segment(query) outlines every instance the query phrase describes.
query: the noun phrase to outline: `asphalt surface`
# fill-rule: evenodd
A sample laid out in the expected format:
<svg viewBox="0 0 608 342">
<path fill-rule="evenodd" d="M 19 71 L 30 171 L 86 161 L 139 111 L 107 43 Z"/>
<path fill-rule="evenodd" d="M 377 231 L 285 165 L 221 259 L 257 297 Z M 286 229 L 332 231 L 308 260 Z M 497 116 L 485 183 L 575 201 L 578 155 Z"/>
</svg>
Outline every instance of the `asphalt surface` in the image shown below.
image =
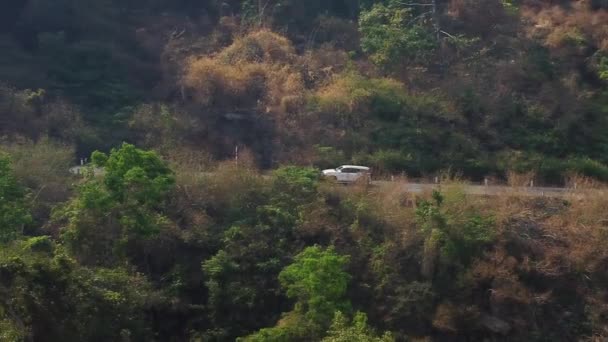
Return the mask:
<svg viewBox="0 0 608 342">
<path fill-rule="evenodd" d="M 517 187 L 494 185 L 475 185 L 467 184 L 461 185 L 425 183 L 404 182 L 381 180 L 371 182 L 372 186 L 385 187 L 401 187 L 404 192 L 419 194 L 445 189 L 452 187 L 460 187 L 465 194 L 483 196 L 497 196 L 507 194 L 515 194 L 519 196 L 540 197 L 563 197 L 570 194 L 587 194 L 598 190 L 587 189 L 585 190 L 576 190 L 571 188 L 549 187 Z M 85 170 L 85 166 L 76 166 L 70 169 L 70 172 L 74 174 L 82 174 Z M 101 168 L 93 168 L 94 175 L 102 175 L 106 172 Z"/>
<path fill-rule="evenodd" d="M 451 185 L 416 183 L 404 183 L 397 186 L 403 187 L 403 191 L 411 193 L 417 194 L 454 187 L 460 187 L 465 194 L 484 196 L 496 196 L 506 194 L 516 194 L 521 196 L 540 197 L 562 197 L 568 194 L 573 193 L 574 189 L 554 187 L 521 187 L 501 186 L 491 185 L 487 186 L 481 185 Z M 384 187 L 393 186 L 398 183 L 387 181 L 373 181 L 372 185 Z"/>
</svg>

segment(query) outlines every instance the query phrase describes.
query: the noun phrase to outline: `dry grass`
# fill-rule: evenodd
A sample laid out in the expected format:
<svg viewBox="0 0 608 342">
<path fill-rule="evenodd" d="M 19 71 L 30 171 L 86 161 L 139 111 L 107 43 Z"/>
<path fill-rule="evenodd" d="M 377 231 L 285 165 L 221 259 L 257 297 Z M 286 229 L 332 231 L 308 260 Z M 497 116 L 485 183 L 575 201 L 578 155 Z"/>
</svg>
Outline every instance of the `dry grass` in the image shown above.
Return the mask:
<svg viewBox="0 0 608 342">
<path fill-rule="evenodd" d="M 512 171 L 507 172 L 507 182 L 508 186 L 513 187 L 525 187 L 530 186 L 535 177 L 535 172 L 520 173 Z"/>
</svg>

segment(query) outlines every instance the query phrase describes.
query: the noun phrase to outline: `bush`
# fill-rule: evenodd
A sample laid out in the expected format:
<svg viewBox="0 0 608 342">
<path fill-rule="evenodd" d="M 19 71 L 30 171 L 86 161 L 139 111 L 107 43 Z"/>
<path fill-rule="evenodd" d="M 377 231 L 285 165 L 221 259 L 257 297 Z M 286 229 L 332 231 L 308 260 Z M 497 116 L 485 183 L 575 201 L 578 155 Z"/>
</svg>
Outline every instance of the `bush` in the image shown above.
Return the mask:
<svg viewBox="0 0 608 342">
<path fill-rule="evenodd" d="M 242 38 L 236 40 L 233 44 L 222 51 L 218 56 L 219 60 L 223 63 L 228 65 L 232 65 L 244 63 L 276 63 L 285 64 L 291 62 L 295 56 L 295 50 L 290 40 L 285 37 L 265 29 L 252 32 Z"/>
<path fill-rule="evenodd" d="M 426 248 L 437 248 L 441 254 L 443 265 L 457 265 L 467 267 L 475 256 L 479 255 L 483 247 L 490 243 L 494 240 L 494 219 L 489 216 L 485 216 L 471 209 L 466 209 L 459 206 L 451 208 L 444 203 L 445 198 L 441 193 L 434 191 L 432 201 L 422 200 L 415 211 L 418 222 L 427 238 Z"/>
<path fill-rule="evenodd" d="M 567 170 L 571 172 L 596 179 L 603 182 L 608 182 L 608 166 L 597 161 L 587 158 L 574 158 L 567 161 Z"/>
<path fill-rule="evenodd" d="M 334 115 L 347 119 L 354 120 L 354 124 L 359 123 L 361 119 L 367 115 L 372 114 L 376 115 L 382 119 L 392 120 L 397 119 L 405 103 L 406 90 L 403 84 L 395 80 L 388 78 L 368 78 L 356 73 L 349 72 L 338 76 L 327 86 L 318 90 L 313 98 L 312 104 L 319 111 L 325 114 Z"/>
<path fill-rule="evenodd" d="M 44 89 L 30 90 L 17 90 L 5 85 L 0 82 L 0 134 L 11 136 L 24 136 L 35 141 L 46 136 L 61 140 L 67 143 L 73 143 L 81 138 L 82 132 L 85 128 L 80 112 L 77 108 L 61 100 L 52 99 Z"/>
<path fill-rule="evenodd" d="M 318 170 L 311 168 L 304 168 L 292 166 L 288 166 L 280 168 L 273 173 L 273 190 L 272 194 L 274 203 L 282 207 L 293 209 L 302 204 L 310 202 L 315 197 L 319 179 L 320 179 L 320 174 Z"/>
<path fill-rule="evenodd" d="M 69 187 L 72 180 L 69 170 L 75 163 L 74 149 L 70 146 L 52 140 L 48 138 L 43 138 L 35 142 L 26 140 L 7 142 L 0 145 L 0 149 L 5 151 L 11 156 L 13 169 L 16 177 L 26 186 L 34 191 L 37 195 L 35 204 L 45 211 L 49 209 L 50 205 L 67 200 L 70 193 Z"/>
<path fill-rule="evenodd" d="M 590 158 L 574 157 L 563 159 L 548 157 L 538 154 L 515 152 L 510 153 L 503 153 L 499 158 L 498 165 L 503 171 L 508 170 L 514 171 L 518 173 L 535 172 L 538 178 L 548 184 L 563 184 L 568 175 L 574 173 L 584 176 L 591 177 L 601 181 L 608 181 L 608 166 Z"/>
<path fill-rule="evenodd" d="M 267 30 L 262 30 L 251 33 L 244 37 L 237 40 L 231 45 L 214 57 L 200 57 L 190 59 L 186 68 L 183 84 L 190 88 L 195 99 L 200 104 L 225 110 L 248 110 L 286 112 L 295 112 L 300 108 L 299 104 L 304 88 L 303 76 L 291 65 L 296 57 L 294 49 L 287 38 Z"/>
<path fill-rule="evenodd" d="M 237 108 L 243 106 L 255 106 L 257 99 L 264 96 L 266 72 L 263 65 L 259 64 L 237 64 L 233 65 L 220 63 L 216 60 L 210 58 L 192 59 L 187 66 L 184 82 L 186 86 L 193 90 L 196 101 L 204 105 L 213 106 L 229 106 L 233 108 Z"/>
<path fill-rule="evenodd" d="M 367 165 L 371 166 L 374 174 L 407 172 L 405 173 L 412 174 L 417 172 L 412 156 L 410 154 L 395 150 L 379 150 L 370 155 L 357 155 L 353 158 L 355 163 Z"/>
<path fill-rule="evenodd" d="M 325 146 L 315 145 L 315 151 L 316 156 L 313 164 L 321 169 L 334 168 L 347 162 L 347 159 L 342 151 L 330 146 Z"/>
</svg>

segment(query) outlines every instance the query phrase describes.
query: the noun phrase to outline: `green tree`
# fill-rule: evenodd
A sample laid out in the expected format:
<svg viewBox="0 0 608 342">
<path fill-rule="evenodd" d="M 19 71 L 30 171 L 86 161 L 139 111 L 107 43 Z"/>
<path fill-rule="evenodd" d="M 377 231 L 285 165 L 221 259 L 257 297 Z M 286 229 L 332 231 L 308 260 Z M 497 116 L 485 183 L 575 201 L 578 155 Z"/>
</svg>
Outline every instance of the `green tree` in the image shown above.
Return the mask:
<svg viewBox="0 0 608 342">
<path fill-rule="evenodd" d="M 277 277 L 281 271 L 287 264 L 293 249 L 295 217 L 281 208 L 269 205 L 258 208 L 255 222 L 251 224 L 242 223 L 229 228 L 224 234 L 222 248 L 217 254 L 203 263 L 202 267 L 207 279 L 205 283 L 209 295 L 207 304 L 210 310 L 210 320 L 214 325 L 216 338 L 218 331 L 224 338 L 231 338 L 245 334 L 262 326 L 271 324 L 279 318 L 279 312 L 273 313 L 266 311 L 268 306 L 281 307 L 284 300 Z"/>
<path fill-rule="evenodd" d="M 317 193 L 317 189 L 319 178 L 319 171 L 312 168 L 304 168 L 293 166 L 289 166 L 280 168 L 273 173 L 272 196 L 272 200 L 273 204 L 282 208 L 289 209 L 297 208 L 298 206 L 309 202 L 313 200 Z"/>
<path fill-rule="evenodd" d="M 332 247 L 325 249 L 317 246 L 307 248 L 295 257 L 293 263 L 285 268 L 279 275 L 280 284 L 286 291 L 288 297 L 296 301 L 294 309 L 290 312 L 285 314 L 275 327 L 263 329 L 258 332 L 239 340 L 248 342 L 269 341 L 305 341 L 321 337 L 329 326 L 332 318 L 337 311 L 348 312 L 352 309 L 350 302 L 346 297 L 346 293 L 350 276 L 344 269 L 350 260 L 349 256 L 343 256 L 336 253 Z"/>
<path fill-rule="evenodd" d="M 357 311 L 351 323 L 344 314 L 338 311 L 336 312 L 331 326 L 326 337 L 321 342 L 390 342 L 395 340 L 389 332 L 385 333 L 381 336 L 379 336 L 368 326 L 366 314 Z"/>
<path fill-rule="evenodd" d="M 134 253 L 138 251 L 126 248 L 144 240 L 156 236 L 162 229 L 171 223 L 163 213 L 164 203 L 174 184 L 174 177 L 172 172 L 156 153 L 141 150 L 129 144 L 123 144 L 121 148 L 112 150 L 109 156 L 99 152 L 93 153 L 92 158 L 94 165 L 103 169 L 104 177 L 98 178 L 91 173 L 86 181 L 79 187 L 77 196 L 58 212 L 57 216 L 67 220 L 67 225 L 63 231 L 62 237 L 81 260 L 87 263 L 100 264 L 112 264 L 127 252 Z"/>
<path fill-rule="evenodd" d="M 16 238 L 21 234 L 25 225 L 29 224 L 33 220 L 26 206 L 26 194 L 25 189 L 18 184 L 12 172 L 11 167 L 10 160 L 7 156 L 0 153 L 0 243 L 7 242 Z"/>
<path fill-rule="evenodd" d="M 62 251 L 61 247 L 54 244 L 49 237 L 38 237 L 15 242 L 3 248 L 0 253 L 0 341 L 38 341 L 42 340 L 83 341 L 118 341 L 130 336 L 135 340 L 152 340 L 150 325 L 145 319 L 145 313 L 151 302 L 153 292 L 144 277 L 137 275 L 133 276 L 121 268 L 107 269 L 90 269 L 82 267 Z"/>
<path fill-rule="evenodd" d="M 363 51 L 369 54 L 371 59 L 377 64 L 385 67 L 403 64 L 406 60 L 420 62 L 427 60 L 437 47 L 438 43 L 432 29 L 431 12 L 425 11 L 421 13 L 416 11 L 414 6 L 409 5 L 402 1 L 390 1 L 386 4 L 380 3 L 375 4 L 369 10 L 365 10 L 360 14 L 359 27 L 361 34 L 361 44 Z"/>
<path fill-rule="evenodd" d="M 331 247 L 324 250 L 318 246 L 307 248 L 295 257 L 294 262 L 280 273 L 279 278 L 281 285 L 285 288 L 288 297 L 296 300 L 295 311 L 301 313 L 309 320 L 322 326 L 327 324 L 333 316 L 334 312 L 338 310 L 348 312 L 351 305 L 345 296 L 350 276 L 344 269 L 349 261 L 349 257 L 339 255 Z"/>
</svg>

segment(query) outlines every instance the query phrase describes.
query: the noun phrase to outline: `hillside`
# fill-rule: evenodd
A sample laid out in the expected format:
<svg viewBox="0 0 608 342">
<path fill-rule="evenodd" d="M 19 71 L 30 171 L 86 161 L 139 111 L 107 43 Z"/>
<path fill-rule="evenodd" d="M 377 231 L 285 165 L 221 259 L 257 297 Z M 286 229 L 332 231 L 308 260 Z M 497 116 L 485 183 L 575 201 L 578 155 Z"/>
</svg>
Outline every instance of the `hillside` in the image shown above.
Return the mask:
<svg viewBox="0 0 608 342">
<path fill-rule="evenodd" d="M 202 0 L 6 0 L 0 8 L 0 341 L 325 341 L 605 341 L 608 337 L 608 193 L 608 2 L 604 0 Z M 397 181 L 344 186 L 320 177 L 319 170 L 344 164 L 368 165 L 377 178 L 395 176 Z M 576 187 L 557 198 L 521 195 L 517 188 L 531 183 L 538 185 Z M 465 184 L 484 180 L 507 185 L 491 197 L 467 192 Z M 441 191 L 405 192 L 407 179 L 441 179 Z M 69 169 L 84 159 L 104 173 L 70 174 Z"/>
<path fill-rule="evenodd" d="M 21 135 L 35 140 L 44 135 L 73 145 L 81 159 L 97 149 L 107 150 L 125 141 L 161 151 L 168 156 L 186 150 L 203 151 L 220 160 L 231 157 L 236 145 L 250 151 L 260 167 L 273 168 L 286 162 L 324 167 L 347 162 L 367 163 L 382 172 L 405 172 L 412 176 L 427 175 L 449 169 L 475 181 L 486 175 L 505 179 L 507 171 L 536 172 L 539 182 L 559 185 L 568 174 L 577 173 L 608 180 L 606 131 L 608 53 L 606 4 L 601 1 L 480 1 L 468 0 L 432 1 L 414 6 L 401 1 L 317 1 L 302 3 L 288 0 L 204 2 L 82 0 L 78 4 L 60 0 L 43 6 L 40 1 L 12 0 L 5 7 L 0 43 L 4 52 L 0 61 L 2 135 Z"/>
</svg>

